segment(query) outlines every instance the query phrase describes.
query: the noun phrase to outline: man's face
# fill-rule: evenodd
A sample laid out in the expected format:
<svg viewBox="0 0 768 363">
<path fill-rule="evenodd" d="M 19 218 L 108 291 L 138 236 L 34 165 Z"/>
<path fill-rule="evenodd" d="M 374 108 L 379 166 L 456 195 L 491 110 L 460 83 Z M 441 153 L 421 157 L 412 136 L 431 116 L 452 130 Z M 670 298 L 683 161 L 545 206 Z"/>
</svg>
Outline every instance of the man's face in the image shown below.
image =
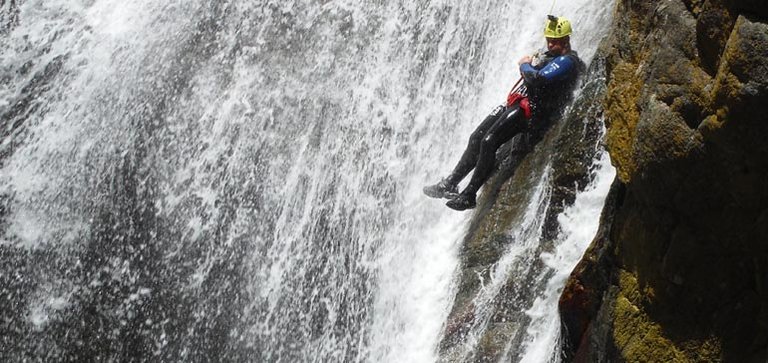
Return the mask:
<svg viewBox="0 0 768 363">
<path fill-rule="evenodd" d="M 566 45 L 566 38 L 546 38 L 548 51 L 554 55 L 560 55 L 564 52 Z"/>
</svg>

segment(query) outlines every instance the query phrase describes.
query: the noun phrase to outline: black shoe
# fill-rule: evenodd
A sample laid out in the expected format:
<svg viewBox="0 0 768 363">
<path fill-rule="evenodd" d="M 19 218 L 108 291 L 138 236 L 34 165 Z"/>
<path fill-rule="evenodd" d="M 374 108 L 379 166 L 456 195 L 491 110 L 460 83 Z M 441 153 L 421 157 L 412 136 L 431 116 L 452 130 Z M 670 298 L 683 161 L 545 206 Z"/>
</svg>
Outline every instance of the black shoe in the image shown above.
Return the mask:
<svg viewBox="0 0 768 363">
<path fill-rule="evenodd" d="M 475 208 L 476 204 L 476 194 L 460 194 L 447 202 L 446 205 L 450 208 L 458 211 L 462 211 L 467 209 L 471 209 Z"/>
<path fill-rule="evenodd" d="M 428 186 L 423 188 L 423 192 L 428 196 L 434 198 L 453 198 L 458 195 L 458 190 L 457 185 L 450 184 L 445 178 L 438 183 L 434 185 Z"/>
</svg>

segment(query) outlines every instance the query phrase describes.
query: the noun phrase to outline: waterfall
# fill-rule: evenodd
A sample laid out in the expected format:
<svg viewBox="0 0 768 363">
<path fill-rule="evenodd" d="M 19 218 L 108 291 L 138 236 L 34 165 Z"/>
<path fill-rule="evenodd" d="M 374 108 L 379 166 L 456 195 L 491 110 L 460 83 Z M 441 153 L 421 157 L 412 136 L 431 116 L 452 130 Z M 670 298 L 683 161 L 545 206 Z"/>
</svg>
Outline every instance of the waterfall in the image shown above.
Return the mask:
<svg viewBox="0 0 768 363">
<path fill-rule="evenodd" d="M 549 4 L 518 0 L 381 2 L 288 0 L 247 2 L 191 0 L 20 0 L 0 2 L 0 119 L 2 126 L 0 168 L 0 311 L 2 361 L 324 361 L 426 362 L 438 360 L 437 346 L 455 294 L 460 245 L 471 214 L 454 212 L 420 194 L 422 186 L 435 180 L 455 163 L 476 123 L 502 100 L 517 76 L 517 59 L 542 46 L 541 31 Z M 592 58 L 608 24 L 613 2 L 578 0 L 557 4 L 556 12 L 570 17 L 577 31 L 573 45 L 587 61 Z M 530 208 L 531 231 L 535 229 L 548 173 L 543 172 Z M 547 321 L 531 324 L 531 337 L 547 338 Z M 562 218 L 576 218 L 583 205 L 578 201 Z M 530 309 L 552 318 L 551 304 Z M 584 218 L 598 221 L 593 207 Z M 530 339 L 525 345 L 533 352 L 538 343 Z"/>
<path fill-rule="evenodd" d="M 560 325 L 557 308 L 557 302 L 566 280 L 597 232 L 598 224 L 594 217 L 600 213 L 615 173 L 607 153 L 602 149 L 594 165 L 594 175 L 590 184 L 577 197 L 574 203 L 558 216 L 558 221 L 562 229 L 553 252 L 541 254 L 541 258 L 548 268 L 547 273 L 553 274 L 547 279 L 545 293 L 537 297 L 533 305 L 526 313 L 533 318 L 526 335 L 521 362 L 548 362 L 559 361 L 558 349 L 560 336 Z"/>
</svg>

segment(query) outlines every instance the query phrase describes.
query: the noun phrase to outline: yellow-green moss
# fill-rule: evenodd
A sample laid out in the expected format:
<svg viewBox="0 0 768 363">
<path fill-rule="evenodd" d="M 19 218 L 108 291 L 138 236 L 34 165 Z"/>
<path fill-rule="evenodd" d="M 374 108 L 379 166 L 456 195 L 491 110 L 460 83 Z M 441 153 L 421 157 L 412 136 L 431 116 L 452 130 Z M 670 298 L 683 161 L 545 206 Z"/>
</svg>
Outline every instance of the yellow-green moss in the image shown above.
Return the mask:
<svg viewBox="0 0 768 363">
<path fill-rule="evenodd" d="M 617 175 L 622 182 L 627 183 L 630 179 L 636 168 L 633 152 L 636 128 L 639 118 L 637 103 L 641 93 L 642 83 L 636 73 L 637 66 L 631 63 L 621 62 L 613 69 L 606 100 L 606 111 L 608 127 L 607 138 L 607 145 L 614 165 L 617 169 Z"/>
<path fill-rule="evenodd" d="M 743 17 L 738 18 L 721 57 L 721 62 L 717 73 L 712 91 L 711 100 L 721 105 L 727 105 L 740 98 L 740 91 L 743 87 L 740 81 L 732 72 L 732 67 L 736 64 L 741 64 L 745 63 L 744 56 L 741 49 L 741 38 L 739 32 L 745 21 Z M 718 110 L 718 116 L 721 120 L 726 118 L 723 113 L 727 113 L 727 107 L 724 111 L 722 108 Z"/>
<path fill-rule="evenodd" d="M 643 302 L 654 303 L 654 291 L 647 287 L 641 288 L 636 277 L 631 273 L 625 270 L 619 270 L 620 293 L 614 303 L 613 338 L 615 344 L 618 348 L 623 359 L 629 362 L 718 362 L 722 360 L 722 345 L 718 338 L 712 337 L 705 339 L 695 339 L 683 341 L 676 341 L 666 336 L 661 325 L 646 313 Z"/>
<path fill-rule="evenodd" d="M 613 336 L 615 344 L 619 349 L 623 358 L 628 362 L 689 362 L 684 354 L 679 350 L 664 335 L 661 327 L 644 312 L 640 304 L 643 296 L 636 279 L 630 272 L 620 270 L 620 294 L 615 303 L 614 308 L 615 318 L 613 322 Z"/>
</svg>

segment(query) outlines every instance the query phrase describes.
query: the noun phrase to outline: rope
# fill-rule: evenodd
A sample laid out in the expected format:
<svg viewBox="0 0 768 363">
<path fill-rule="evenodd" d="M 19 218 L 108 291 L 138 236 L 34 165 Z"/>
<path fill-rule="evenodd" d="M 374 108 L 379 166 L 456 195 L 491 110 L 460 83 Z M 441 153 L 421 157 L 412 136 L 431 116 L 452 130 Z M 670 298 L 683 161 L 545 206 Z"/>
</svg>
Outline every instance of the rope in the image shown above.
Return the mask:
<svg viewBox="0 0 768 363">
<path fill-rule="evenodd" d="M 521 76 L 511 89 L 510 93 L 517 93 L 522 95 L 525 96 L 527 95 L 527 89 L 524 84 L 523 81 L 524 78 Z"/>
<path fill-rule="evenodd" d="M 515 93 L 519 91 L 523 87 L 522 80 L 523 82 L 523 77 L 521 76 L 511 89 L 510 93 Z"/>
<path fill-rule="evenodd" d="M 553 12 L 555 5 L 557 0 L 553 0 L 552 5 L 548 14 L 550 14 L 554 15 Z"/>
</svg>

